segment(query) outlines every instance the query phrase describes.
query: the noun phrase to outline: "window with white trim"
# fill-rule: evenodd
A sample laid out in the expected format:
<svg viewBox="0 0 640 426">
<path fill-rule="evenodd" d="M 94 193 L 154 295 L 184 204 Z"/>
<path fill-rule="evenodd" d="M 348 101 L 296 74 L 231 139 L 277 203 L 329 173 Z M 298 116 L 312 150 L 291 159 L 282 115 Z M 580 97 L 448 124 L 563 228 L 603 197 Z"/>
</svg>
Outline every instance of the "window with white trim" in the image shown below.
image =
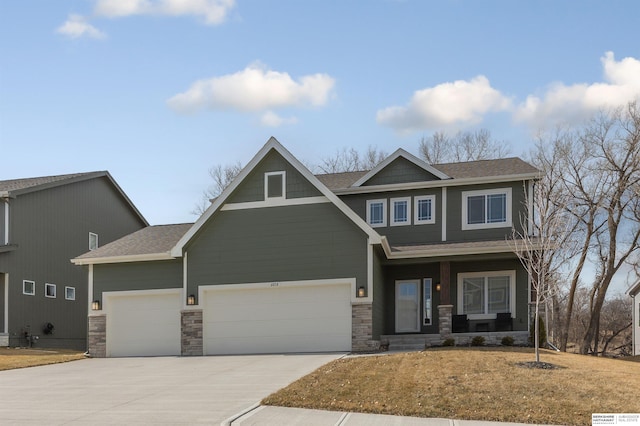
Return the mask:
<svg viewBox="0 0 640 426">
<path fill-rule="evenodd" d="M 45 297 L 50 298 L 56 298 L 56 285 L 54 284 L 46 283 L 45 286 Z"/>
<path fill-rule="evenodd" d="M 429 195 L 427 196 L 418 196 L 414 197 L 414 224 L 435 224 L 435 195 Z"/>
<path fill-rule="evenodd" d="M 274 199 L 282 199 L 286 198 L 285 196 L 286 178 L 286 171 L 279 171 L 277 172 L 271 172 L 265 173 L 265 200 Z"/>
<path fill-rule="evenodd" d="M 390 200 L 391 206 L 391 226 L 395 226 L 410 225 L 411 223 L 410 217 L 411 207 L 411 197 L 404 197 L 402 198 L 393 198 Z"/>
<path fill-rule="evenodd" d="M 472 191 L 466 191 L 462 192 L 462 229 L 465 230 L 495 228 L 508 227 L 512 227 L 512 192 L 511 188 L 501 188 L 499 189 Z"/>
<path fill-rule="evenodd" d="M 90 251 L 94 250 L 98 248 L 98 234 L 90 232 L 89 233 L 89 249 Z"/>
<path fill-rule="evenodd" d="M 379 199 L 377 200 L 367 200 L 366 205 L 366 217 L 367 223 L 374 227 L 382 227 L 386 226 L 387 222 L 387 199 Z"/>
<path fill-rule="evenodd" d="M 459 314 L 467 314 L 470 319 L 486 319 L 495 318 L 495 314 L 509 312 L 515 317 L 515 296 L 516 274 L 514 269 L 507 271 L 495 271 L 485 272 L 463 273 L 458 274 L 458 306 L 457 310 Z"/>
<path fill-rule="evenodd" d="M 73 287 L 65 286 L 65 299 L 68 300 L 75 300 L 75 287 Z"/>
<path fill-rule="evenodd" d="M 423 281 L 423 325 L 432 325 L 432 278 L 424 278 Z"/>
<path fill-rule="evenodd" d="M 33 281 L 27 280 L 23 280 L 23 294 L 26 295 L 35 295 L 35 282 Z"/>
</svg>

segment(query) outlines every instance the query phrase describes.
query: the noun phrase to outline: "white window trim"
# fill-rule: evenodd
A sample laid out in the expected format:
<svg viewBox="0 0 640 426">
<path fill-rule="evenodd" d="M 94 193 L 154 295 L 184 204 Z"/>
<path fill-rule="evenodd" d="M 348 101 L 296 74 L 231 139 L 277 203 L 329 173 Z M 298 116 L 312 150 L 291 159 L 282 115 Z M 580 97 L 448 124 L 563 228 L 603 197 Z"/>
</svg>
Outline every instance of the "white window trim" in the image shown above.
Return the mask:
<svg viewBox="0 0 640 426">
<path fill-rule="evenodd" d="M 269 172 L 265 173 L 264 182 L 264 197 L 265 201 L 270 200 L 282 200 L 286 198 L 286 171 L 278 171 L 276 172 Z M 269 186 L 268 181 L 270 176 L 274 176 L 277 175 L 282 175 L 282 196 L 278 197 L 269 197 L 268 192 L 269 194 Z"/>
<path fill-rule="evenodd" d="M 510 289 L 509 311 L 514 319 L 516 316 L 516 270 L 504 270 L 502 271 L 492 271 L 465 273 L 459 273 L 457 277 L 457 314 L 464 314 L 463 310 L 464 305 L 463 282 L 465 278 L 486 278 L 500 276 L 508 276 Z M 495 319 L 497 314 L 493 313 L 494 314 L 468 314 L 468 319 L 472 320 L 489 319 Z M 484 309 L 486 313 L 488 306 L 488 287 L 485 282 L 484 288 L 485 294 L 485 304 Z"/>
<path fill-rule="evenodd" d="M 29 280 L 23 280 L 23 294 L 26 295 L 35 295 L 36 290 L 36 286 L 35 281 Z M 29 293 L 30 292 L 26 292 L 26 288 L 25 287 L 26 283 L 28 283 L 32 284 L 33 292 Z"/>
<path fill-rule="evenodd" d="M 57 296 L 57 288 L 56 284 L 46 283 L 45 284 L 45 291 L 44 293 L 46 298 L 56 298 Z M 53 288 L 53 296 L 48 295 L 48 291 L 46 290 L 49 288 Z"/>
<path fill-rule="evenodd" d="M 435 219 L 436 205 L 435 199 L 435 195 L 429 195 L 425 196 L 418 196 L 414 197 L 414 225 L 429 224 L 434 224 L 436 223 Z M 427 220 L 420 220 L 418 216 L 419 214 L 419 201 L 423 200 L 431 200 L 431 219 Z"/>
<path fill-rule="evenodd" d="M 89 232 L 89 250 L 91 251 L 96 249 L 99 247 L 99 243 L 98 234 L 91 232 Z M 95 247 L 92 247 L 92 237 L 96 238 L 95 239 Z"/>
<path fill-rule="evenodd" d="M 75 300 L 75 287 L 65 286 L 65 300 Z M 73 297 L 68 297 L 68 292 L 70 289 L 73 290 Z"/>
<path fill-rule="evenodd" d="M 400 197 L 396 198 L 390 198 L 390 209 L 391 219 L 390 226 L 402 226 L 411 225 L 411 197 Z M 407 202 L 406 221 L 397 221 L 395 215 L 395 202 Z"/>
<path fill-rule="evenodd" d="M 422 286 L 423 286 L 422 290 L 423 294 L 422 293 L 423 305 L 423 325 L 428 326 L 433 325 L 433 282 L 432 278 L 424 278 L 422 281 Z M 431 309 L 430 315 L 427 315 L 427 308 L 426 304 L 427 294 L 431 303 L 430 311 Z M 429 283 L 429 291 L 428 295 L 425 288 L 428 281 Z"/>
<path fill-rule="evenodd" d="M 493 189 L 469 191 L 462 191 L 462 230 L 469 230 L 484 229 L 512 227 L 512 188 L 496 188 L 498 189 Z M 506 221 L 497 223 L 468 224 L 468 198 L 472 196 L 490 195 L 494 195 L 497 194 L 506 194 Z M 486 219 L 486 213 L 485 215 L 485 221 Z"/>
<path fill-rule="evenodd" d="M 379 227 L 387 227 L 387 199 L 376 199 L 374 200 L 366 200 L 366 220 L 369 225 L 374 228 Z M 377 203 L 382 203 L 383 213 L 383 218 L 382 223 L 378 224 L 371 224 L 370 210 L 371 204 L 375 204 Z"/>
</svg>

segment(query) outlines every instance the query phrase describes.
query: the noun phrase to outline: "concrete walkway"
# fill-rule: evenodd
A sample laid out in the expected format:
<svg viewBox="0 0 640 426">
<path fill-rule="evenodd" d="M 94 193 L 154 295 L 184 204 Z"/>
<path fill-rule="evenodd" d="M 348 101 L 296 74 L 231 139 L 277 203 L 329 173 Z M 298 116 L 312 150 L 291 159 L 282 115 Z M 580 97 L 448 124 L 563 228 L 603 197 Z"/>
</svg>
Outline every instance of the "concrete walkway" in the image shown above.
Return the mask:
<svg viewBox="0 0 640 426">
<path fill-rule="evenodd" d="M 455 420 L 436 418 L 424 418 L 341 412 L 290 408 L 255 405 L 244 412 L 231 417 L 221 424 L 225 426 L 255 426 L 278 426 L 282 425 L 319 426 L 479 426 L 483 425 L 506 426 L 533 426 L 529 424 L 479 421 Z"/>
</svg>

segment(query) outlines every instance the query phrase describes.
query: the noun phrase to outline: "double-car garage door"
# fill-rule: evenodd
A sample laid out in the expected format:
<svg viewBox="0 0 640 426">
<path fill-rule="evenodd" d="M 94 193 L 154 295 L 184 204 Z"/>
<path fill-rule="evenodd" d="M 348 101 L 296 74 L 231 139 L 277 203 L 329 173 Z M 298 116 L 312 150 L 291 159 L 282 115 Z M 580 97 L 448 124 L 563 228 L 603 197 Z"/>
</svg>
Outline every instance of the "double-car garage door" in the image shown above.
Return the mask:
<svg viewBox="0 0 640 426">
<path fill-rule="evenodd" d="M 277 283 L 265 286 L 244 285 L 209 287 L 201 294 L 200 306 L 203 311 L 203 351 L 205 355 L 345 351 L 351 350 L 351 284 L 314 284 L 296 284 Z M 173 292 L 140 294 L 109 296 L 107 308 L 107 356 L 155 356 L 180 354 L 180 317 L 182 291 Z"/>
</svg>

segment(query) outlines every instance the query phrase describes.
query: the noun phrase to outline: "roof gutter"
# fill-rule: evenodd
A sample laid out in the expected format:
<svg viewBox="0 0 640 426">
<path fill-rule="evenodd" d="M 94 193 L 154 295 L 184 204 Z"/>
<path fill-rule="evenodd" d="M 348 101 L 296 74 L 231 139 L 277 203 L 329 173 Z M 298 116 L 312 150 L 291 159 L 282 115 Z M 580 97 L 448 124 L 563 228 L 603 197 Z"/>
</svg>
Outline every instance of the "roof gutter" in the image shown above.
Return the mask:
<svg viewBox="0 0 640 426">
<path fill-rule="evenodd" d="M 173 256 L 168 251 L 163 253 L 157 253 L 133 255 L 102 257 L 75 258 L 70 260 L 74 265 L 86 265 L 103 264 L 122 263 L 141 262 L 152 261 L 173 260 L 177 258 Z"/>
</svg>

